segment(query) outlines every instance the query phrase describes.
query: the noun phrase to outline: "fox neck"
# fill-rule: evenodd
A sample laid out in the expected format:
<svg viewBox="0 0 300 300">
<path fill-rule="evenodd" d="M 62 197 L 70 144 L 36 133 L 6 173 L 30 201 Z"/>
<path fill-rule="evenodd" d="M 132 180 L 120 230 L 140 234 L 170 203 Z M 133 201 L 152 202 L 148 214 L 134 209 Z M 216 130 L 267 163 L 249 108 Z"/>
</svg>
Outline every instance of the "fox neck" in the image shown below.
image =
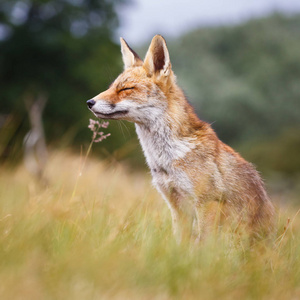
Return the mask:
<svg viewBox="0 0 300 300">
<path fill-rule="evenodd" d="M 180 130 L 179 123 L 186 124 L 185 120 L 179 120 L 173 116 L 170 112 L 166 111 L 160 117 L 155 119 L 155 122 L 147 123 L 136 123 L 136 131 L 140 141 L 147 162 L 151 170 L 164 170 L 166 171 L 171 168 L 173 161 L 184 158 L 186 154 L 194 148 L 193 140 L 196 139 L 192 136 L 183 136 Z M 184 111 L 180 116 L 184 119 Z"/>
</svg>

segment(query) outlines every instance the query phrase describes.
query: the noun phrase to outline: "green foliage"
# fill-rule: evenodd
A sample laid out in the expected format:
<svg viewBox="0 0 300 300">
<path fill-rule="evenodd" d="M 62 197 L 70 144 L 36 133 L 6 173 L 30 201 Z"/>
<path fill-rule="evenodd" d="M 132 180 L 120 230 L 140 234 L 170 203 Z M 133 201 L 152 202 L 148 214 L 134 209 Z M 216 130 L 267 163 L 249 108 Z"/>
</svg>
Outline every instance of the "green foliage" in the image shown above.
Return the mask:
<svg viewBox="0 0 300 300">
<path fill-rule="evenodd" d="M 260 170 L 267 174 L 267 172 L 271 170 L 276 172 L 280 172 L 286 176 L 295 176 L 299 175 L 300 169 L 300 157 L 299 153 L 300 145 L 300 128 L 285 129 L 280 135 L 275 138 L 270 139 L 266 141 L 262 141 L 256 142 L 250 144 L 246 142 L 241 148 L 241 150 L 246 153 L 246 157 L 251 161 L 255 161 L 256 164 Z"/>
<path fill-rule="evenodd" d="M 181 84 L 187 93 L 200 116 L 211 123 L 223 140 L 231 143 L 244 142 L 250 139 L 277 135 L 284 129 L 300 125 L 300 87 L 299 83 L 300 75 L 300 16 L 291 17 L 289 18 L 275 15 L 266 19 L 254 20 L 240 26 L 203 29 L 192 32 L 169 44 L 173 66 Z"/>
<path fill-rule="evenodd" d="M 44 121 L 48 143 L 59 145 L 76 145 L 75 149 L 80 149 L 81 144 L 87 145 L 90 140 L 90 134 L 87 128 L 88 120 L 92 115 L 86 108 L 86 100 L 103 91 L 122 69 L 122 64 L 119 46 L 112 42 L 112 36 L 118 21 L 113 7 L 124 0 L 108 1 L 71 1 L 38 0 L 34 1 L 1 1 L 0 6 L 0 27 L 7 33 L 0 41 L 0 83 L 1 87 L 0 118 L 0 156 L 17 157 L 20 152 L 22 140 L 29 127 L 23 99 L 38 97 L 39 93 L 47 94 L 48 101 L 44 114 Z M 251 21 L 239 26 L 200 29 L 187 34 L 176 40 L 168 42 L 173 68 L 178 77 L 179 85 L 183 87 L 200 117 L 211 123 L 222 140 L 232 145 L 239 145 L 244 143 L 248 145 L 284 134 L 285 130 L 300 127 L 300 16 L 288 17 L 275 15 L 264 19 Z M 136 164 L 144 165 L 132 124 L 117 122 L 112 122 L 108 129 L 112 136 L 94 149 L 113 160 L 129 158 Z M 246 154 L 250 147 L 241 153 L 254 157 L 253 162 L 260 166 L 264 151 L 259 154 Z M 288 158 L 291 147 L 283 151 Z M 265 166 L 280 168 L 271 162 Z M 284 174 L 289 169 L 282 165 Z"/>
<path fill-rule="evenodd" d="M 17 1 L 9 1 L 0 2 L 0 28 L 5 34 L 0 41 L 0 74 L 1 96 L 0 110 L 2 115 L 11 115 L 14 119 L 23 120 L 21 128 L 18 132 L 10 137 L 9 145 L 19 144 L 28 130 L 24 101 L 28 99 L 32 101 L 41 94 L 46 95 L 48 100 L 44 116 L 45 127 L 48 141 L 54 141 L 58 142 L 69 132 L 74 132 L 75 141 L 82 140 L 87 133 L 86 128 L 90 114 L 86 107 L 86 101 L 105 88 L 121 69 L 121 60 L 119 54 L 119 47 L 112 42 L 112 36 L 118 22 L 114 7 L 124 0 L 106 1 L 102 0 L 82 1 L 53 0 Z M 7 127 L 2 130 L 10 131 Z"/>
</svg>

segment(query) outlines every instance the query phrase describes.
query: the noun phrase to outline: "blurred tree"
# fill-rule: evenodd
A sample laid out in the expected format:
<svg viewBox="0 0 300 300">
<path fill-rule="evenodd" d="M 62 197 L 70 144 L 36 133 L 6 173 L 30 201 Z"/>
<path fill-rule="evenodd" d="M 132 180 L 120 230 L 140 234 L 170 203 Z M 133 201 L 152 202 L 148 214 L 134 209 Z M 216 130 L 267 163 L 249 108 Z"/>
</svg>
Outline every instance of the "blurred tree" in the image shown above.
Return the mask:
<svg viewBox="0 0 300 300">
<path fill-rule="evenodd" d="M 200 117 L 212 123 L 217 132 L 224 141 L 231 143 L 239 143 L 258 138 L 263 139 L 278 135 L 285 129 L 300 126 L 300 15 L 289 17 L 274 15 L 265 19 L 253 20 L 238 26 L 200 29 L 187 34 L 170 44 L 170 51 L 174 68 L 180 82 L 188 94 Z"/>
<path fill-rule="evenodd" d="M 295 177 L 300 176 L 300 158 L 299 154 L 300 146 L 300 128 L 291 128 L 289 129 L 285 129 L 281 134 L 274 138 L 274 136 L 272 139 L 253 144 L 245 143 L 243 146 L 247 158 L 252 161 L 255 161 L 260 170 L 264 172 L 264 174 L 273 173 L 275 172 L 280 173 L 287 177 Z M 298 183 L 299 186 L 299 180 Z"/>
<path fill-rule="evenodd" d="M 115 13 L 115 6 L 128 0 L 73 0 L 1 0 L 0 8 L 0 156 L 4 154 L 10 155 L 21 148 L 21 142 L 29 128 L 23 99 L 37 99 L 42 95 L 48 98 L 44 118 L 47 140 L 68 144 L 74 141 L 89 141 L 91 136 L 87 128 L 87 119 L 93 115 L 85 107 L 85 101 L 106 88 L 122 69 L 122 64 L 119 46 L 112 42 L 113 33 L 118 24 L 118 19 Z M 179 83 L 186 91 L 201 118 L 211 123 L 223 141 L 231 143 L 242 143 L 253 140 L 279 136 L 281 132 L 294 129 L 299 133 L 300 122 L 300 16 L 286 17 L 275 15 L 264 19 L 251 21 L 238 26 L 200 29 L 168 42 L 173 68 L 179 79 Z M 114 134 L 97 148 L 118 160 L 131 155 L 135 161 L 144 161 L 142 155 L 136 156 L 135 149 L 140 149 L 131 124 L 123 126 L 122 122 L 111 122 L 108 130 Z M 292 172 L 286 166 L 286 172 Z"/>
<path fill-rule="evenodd" d="M 90 115 L 85 106 L 85 100 L 102 90 L 110 82 L 120 69 L 119 47 L 114 44 L 112 40 L 113 33 L 119 23 L 115 10 L 116 5 L 126 2 L 126 0 L 90 0 L 86 1 L 76 0 L 10 0 L 0 2 L 0 83 L 1 91 L 0 114 L 0 130 L 5 130 L 5 142 L 0 149 L 4 153 L 11 154 L 19 149 L 21 140 L 28 128 L 24 99 L 31 99 L 33 103 L 41 94 L 48 98 L 44 116 L 46 131 L 48 139 L 59 139 L 67 132 L 76 132 L 77 136 L 83 135 L 76 129 L 86 126 L 86 117 Z"/>
</svg>

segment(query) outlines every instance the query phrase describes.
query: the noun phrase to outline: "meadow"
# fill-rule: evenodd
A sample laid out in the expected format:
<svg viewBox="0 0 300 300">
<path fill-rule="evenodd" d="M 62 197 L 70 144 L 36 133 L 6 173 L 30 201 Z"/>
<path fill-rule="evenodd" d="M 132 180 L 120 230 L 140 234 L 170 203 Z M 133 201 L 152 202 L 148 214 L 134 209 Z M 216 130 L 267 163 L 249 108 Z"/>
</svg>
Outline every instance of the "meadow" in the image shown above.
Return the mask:
<svg viewBox="0 0 300 300">
<path fill-rule="evenodd" d="M 209 238 L 201 244 L 196 246 L 188 242 L 177 245 L 172 235 L 170 214 L 163 200 L 151 185 L 151 178 L 147 171 L 133 171 L 123 165 L 99 160 L 65 151 L 51 151 L 46 171 L 47 184 L 40 184 L 30 176 L 22 164 L 14 169 L 8 166 L 1 166 L 0 180 L 0 299 L 73 299 L 265 299 L 300 299 L 300 223 L 296 208 L 292 206 L 278 207 L 277 234 L 272 243 L 256 248 L 250 248 L 235 236 L 225 232 Z"/>
</svg>

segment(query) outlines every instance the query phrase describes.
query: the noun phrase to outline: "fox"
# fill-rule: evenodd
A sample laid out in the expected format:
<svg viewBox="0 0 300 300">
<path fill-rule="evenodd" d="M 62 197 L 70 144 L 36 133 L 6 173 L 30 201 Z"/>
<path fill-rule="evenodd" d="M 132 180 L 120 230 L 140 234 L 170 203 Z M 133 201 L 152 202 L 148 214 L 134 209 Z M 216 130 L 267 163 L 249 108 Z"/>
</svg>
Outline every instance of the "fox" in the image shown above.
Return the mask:
<svg viewBox="0 0 300 300">
<path fill-rule="evenodd" d="M 124 66 L 124 70 L 113 82 L 107 90 L 87 101 L 88 108 L 95 116 L 101 119 L 124 120 L 135 123 L 136 132 L 152 176 L 152 182 L 167 204 L 171 214 L 173 232 L 179 244 L 187 229 L 197 242 L 202 240 L 207 234 L 208 229 L 215 223 L 218 215 L 220 221 L 233 217 L 237 224 L 244 224 L 247 232 L 254 237 L 268 237 L 273 230 L 275 209 L 267 194 L 263 181 L 253 165 L 245 160 L 229 146 L 221 141 L 209 123 L 200 120 L 182 90 L 177 84 L 177 80 L 172 68 L 169 53 L 165 39 L 160 35 L 154 35 L 143 61 L 124 39 L 120 38 L 121 50 Z M 191 222 L 186 221 L 187 215 Z M 186 230 L 186 223 L 190 224 Z"/>
</svg>

